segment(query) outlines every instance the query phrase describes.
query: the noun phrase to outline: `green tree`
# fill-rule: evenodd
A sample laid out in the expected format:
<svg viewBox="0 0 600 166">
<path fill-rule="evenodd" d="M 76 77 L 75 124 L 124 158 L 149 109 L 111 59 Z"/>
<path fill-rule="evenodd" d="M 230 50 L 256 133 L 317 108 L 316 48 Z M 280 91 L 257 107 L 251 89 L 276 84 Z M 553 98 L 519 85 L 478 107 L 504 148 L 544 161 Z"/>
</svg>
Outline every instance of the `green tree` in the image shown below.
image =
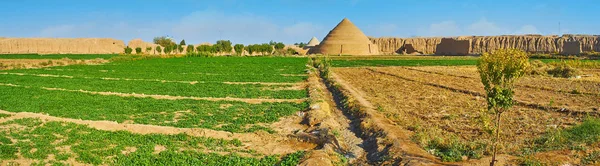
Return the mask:
<svg viewBox="0 0 600 166">
<path fill-rule="evenodd" d="M 155 52 L 156 51 L 157 51 L 159 55 L 160 54 L 162 53 L 162 49 L 161 46 L 156 46 Z"/>
<path fill-rule="evenodd" d="M 212 46 L 208 45 L 201 45 L 196 48 L 197 52 L 214 52 L 212 48 Z"/>
<path fill-rule="evenodd" d="M 133 50 L 133 49 L 128 46 L 124 49 L 125 54 L 131 54 Z"/>
<path fill-rule="evenodd" d="M 135 50 L 136 50 L 136 54 L 142 54 L 142 48 L 140 47 L 136 47 Z"/>
<path fill-rule="evenodd" d="M 184 39 L 182 40 L 181 40 L 179 45 L 184 46 L 182 45 L 186 45 L 186 43 Z"/>
<path fill-rule="evenodd" d="M 183 53 L 184 48 L 183 47 L 182 45 L 178 45 L 177 48 L 177 49 L 179 53 Z"/>
<path fill-rule="evenodd" d="M 146 53 L 149 53 L 152 49 L 152 47 L 146 47 Z"/>
<path fill-rule="evenodd" d="M 161 36 L 159 37 L 155 37 L 153 40 L 154 44 L 157 44 L 161 46 L 166 47 L 172 44 L 174 44 L 174 43 L 171 38 L 165 36 Z"/>
<path fill-rule="evenodd" d="M 218 40 L 215 45 L 212 46 L 214 47 L 214 51 L 218 53 L 219 52 L 230 53 L 233 48 L 232 47 L 232 43 L 228 40 Z"/>
<path fill-rule="evenodd" d="M 170 45 L 168 45 L 168 46 L 164 48 L 164 52 L 165 54 L 169 54 L 173 51 L 173 47 Z"/>
<path fill-rule="evenodd" d="M 498 143 L 500 143 L 501 121 L 501 115 L 512 107 L 514 103 L 513 98 L 514 81 L 526 74 L 529 69 L 529 63 L 527 54 L 523 51 L 515 49 L 500 49 L 482 55 L 477 65 L 477 68 L 481 78 L 482 83 L 486 92 L 487 110 L 488 113 L 494 115 L 495 123 L 493 133 L 495 137 L 493 140 L 493 151 L 492 160 L 490 164 L 492 166 L 497 162 L 496 158 Z"/>
<path fill-rule="evenodd" d="M 279 42 L 275 44 L 274 47 L 276 50 L 281 50 L 286 46 L 281 42 Z"/>
<path fill-rule="evenodd" d="M 234 44 L 234 49 L 237 55 L 242 55 L 244 50 L 244 45 L 242 44 L 236 44 L 235 46 Z"/>
<path fill-rule="evenodd" d="M 191 53 L 189 52 L 194 52 L 195 50 L 194 46 L 192 45 L 187 45 L 186 52 Z"/>
</svg>

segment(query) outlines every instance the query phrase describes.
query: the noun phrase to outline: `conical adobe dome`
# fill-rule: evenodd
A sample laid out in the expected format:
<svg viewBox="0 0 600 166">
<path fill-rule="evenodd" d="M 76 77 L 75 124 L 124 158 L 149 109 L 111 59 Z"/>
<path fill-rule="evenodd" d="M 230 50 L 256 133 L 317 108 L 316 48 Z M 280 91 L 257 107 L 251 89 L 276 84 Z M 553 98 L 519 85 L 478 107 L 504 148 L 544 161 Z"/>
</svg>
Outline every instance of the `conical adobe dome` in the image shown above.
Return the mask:
<svg viewBox="0 0 600 166">
<path fill-rule="evenodd" d="M 379 54 L 377 45 L 373 44 L 369 39 L 362 31 L 346 18 L 345 18 L 333 29 L 329 33 L 317 47 L 310 52 L 316 54 L 335 55 L 343 54 L 348 55 L 374 55 Z"/>
<path fill-rule="evenodd" d="M 320 44 L 319 40 L 315 37 L 312 37 L 310 41 L 308 42 L 307 46 L 315 46 Z"/>
</svg>

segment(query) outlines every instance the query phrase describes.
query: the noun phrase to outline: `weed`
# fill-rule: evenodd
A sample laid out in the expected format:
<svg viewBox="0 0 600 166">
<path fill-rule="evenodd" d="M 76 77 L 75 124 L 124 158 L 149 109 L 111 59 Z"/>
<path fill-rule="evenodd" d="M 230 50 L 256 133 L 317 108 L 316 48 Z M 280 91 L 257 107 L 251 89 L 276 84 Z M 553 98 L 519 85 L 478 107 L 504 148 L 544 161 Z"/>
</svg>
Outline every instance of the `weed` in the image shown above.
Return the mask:
<svg viewBox="0 0 600 166">
<path fill-rule="evenodd" d="M 586 155 L 581 161 L 582 164 L 587 165 L 591 165 L 600 164 L 600 151 L 595 151 L 591 153 Z"/>
</svg>

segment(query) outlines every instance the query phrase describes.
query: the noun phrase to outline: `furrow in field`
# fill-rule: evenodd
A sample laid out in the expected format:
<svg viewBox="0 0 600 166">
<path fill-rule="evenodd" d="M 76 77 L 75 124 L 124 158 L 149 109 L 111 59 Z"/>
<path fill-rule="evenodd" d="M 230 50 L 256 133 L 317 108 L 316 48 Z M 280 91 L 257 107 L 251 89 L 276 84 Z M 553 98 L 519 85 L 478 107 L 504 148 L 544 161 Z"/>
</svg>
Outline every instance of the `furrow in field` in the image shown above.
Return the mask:
<svg viewBox="0 0 600 166">
<path fill-rule="evenodd" d="M 207 137 L 219 139 L 230 140 L 238 139 L 244 143 L 244 147 L 254 150 L 262 154 L 268 155 L 292 153 L 299 150 L 305 150 L 313 148 L 316 146 L 311 143 L 304 142 L 284 136 L 261 132 L 257 133 L 236 133 L 199 128 L 181 128 L 165 126 L 160 126 L 140 124 L 122 124 L 111 121 L 97 121 L 76 119 L 57 117 L 38 113 L 22 112 L 16 113 L 3 110 L 0 110 L 0 113 L 11 115 L 10 117 L 0 119 L 0 123 L 2 123 L 18 119 L 33 118 L 38 118 L 47 121 L 56 121 L 73 123 L 87 126 L 95 129 L 107 131 L 126 131 L 137 134 L 165 134 L 169 135 L 184 134 L 196 137 Z"/>
<path fill-rule="evenodd" d="M 147 81 L 151 82 L 174 83 L 194 84 L 203 83 L 219 83 L 237 85 L 269 85 L 267 86 L 276 85 L 284 85 L 297 86 L 301 86 L 305 83 L 291 83 L 269 82 L 228 82 L 200 81 L 194 81 L 172 80 L 150 79 L 144 79 L 124 78 L 102 77 L 78 77 L 67 75 L 42 74 L 17 73 L 15 73 L 1 72 L 0 74 L 5 75 L 31 76 L 44 77 L 67 78 L 76 78 L 93 79 L 112 80 L 135 81 Z"/>
<path fill-rule="evenodd" d="M 124 97 L 149 98 L 157 99 L 174 100 L 182 100 L 186 99 L 191 100 L 219 101 L 236 101 L 248 103 L 252 104 L 267 103 L 278 103 L 282 102 L 299 103 L 306 101 L 306 99 L 271 99 L 249 98 L 237 98 L 227 97 L 223 98 L 207 97 L 180 96 L 161 95 L 147 94 L 128 93 L 112 92 L 104 92 L 81 90 L 76 90 L 60 88 L 41 87 L 41 89 L 53 91 L 61 91 L 76 92 L 92 94 L 106 95 L 110 95 Z M 0 86 L 28 87 L 31 86 L 24 86 L 15 84 L 5 83 L 0 83 Z"/>
<path fill-rule="evenodd" d="M 412 131 L 411 138 L 419 144 L 426 144 L 426 140 L 421 138 L 430 138 L 435 139 L 439 136 L 455 136 L 470 142 L 481 142 L 481 135 L 485 133 L 485 128 L 481 126 L 481 120 L 486 118 L 481 111 L 486 110 L 485 98 L 480 96 L 467 93 L 459 93 L 454 89 L 430 83 L 417 81 L 412 79 L 370 70 L 365 68 L 347 69 L 340 69 L 334 68 L 334 73 L 357 89 L 358 92 L 362 92 L 367 100 L 374 104 L 373 109 L 392 121 L 395 126 Z M 525 106 L 518 105 L 503 115 L 517 118 L 512 119 L 508 118 L 502 120 L 506 127 L 502 134 L 503 139 L 509 138 L 515 141 L 505 145 L 505 151 L 514 151 L 527 144 L 526 140 L 540 135 L 551 129 L 568 127 L 577 123 L 586 116 L 566 115 L 562 113 L 529 108 Z"/>
<path fill-rule="evenodd" d="M 579 79 L 557 78 L 545 77 L 525 76 L 527 77 L 520 78 L 515 84 L 517 87 L 534 89 L 564 93 L 574 94 L 593 95 L 600 96 L 600 83 L 592 81 Z M 448 67 L 437 66 L 433 67 L 406 67 L 405 69 L 417 71 L 426 73 L 442 75 L 455 77 L 467 79 L 480 80 L 479 76 L 475 67 Z"/>
<path fill-rule="evenodd" d="M 519 105 L 537 109 L 565 112 L 580 113 L 587 114 L 585 113 L 598 114 L 598 101 L 600 101 L 600 96 L 596 96 L 572 94 L 568 94 L 551 91 L 541 91 L 536 89 L 517 87 L 515 96 L 515 100 Z M 368 68 L 370 71 L 388 75 L 428 85 L 447 89 L 467 94 L 484 97 L 483 85 L 476 79 L 468 79 L 452 77 L 413 71 L 402 68 Z"/>
</svg>

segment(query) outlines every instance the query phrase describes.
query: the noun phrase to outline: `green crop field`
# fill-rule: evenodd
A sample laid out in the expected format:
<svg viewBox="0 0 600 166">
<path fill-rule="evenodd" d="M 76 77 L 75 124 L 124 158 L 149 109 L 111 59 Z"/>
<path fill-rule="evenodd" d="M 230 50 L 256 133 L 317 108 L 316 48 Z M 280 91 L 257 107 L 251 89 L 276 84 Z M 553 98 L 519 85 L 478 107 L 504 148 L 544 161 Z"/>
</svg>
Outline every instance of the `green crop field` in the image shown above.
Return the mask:
<svg viewBox="0 0 600 166">
<path fill-rule="evenodd" d="M 180 128 L 199 128 L 236 133 L 251 133 L 259 131 L 276 134 L 278 132 L 269 125 L 285 117 L 293 116 L 298 112 L 308 109 L 307 91 L 303 84 L 307 78 L 306 69 L 307 58 L 247 57 L 214 57 L 212 58 L 159 58 L 130 61 L 119 61 L 98 65 L 78 65 L 31 69 L 5 70 L 0 72 L 0 110 L 16 113 L 23 112 L 42 114 L 62 118 L 175 127 Z M 0 151 L 0 161 L 23 158 L 35 161 L 39 164 L 53 164 L 57 165 L 73 163 L 120 165 L 158 164 L 185 165 L 234 165 L 242 163 L 249 165 L 295 165 L 303 153 L 300 151 L 286 155 L 264 155 L 250 149 L 241 148 L 246 144 L 238 140 L 223 140 L 206 137 L 193 137 L 185 134 L 173 135 L 155 134 L 145 135 L 135 134 L 124 131 L 119 132 L 98 130 L 79 124 L 54 121 L 46 121 L 35 118 L 25 118 L 10 120 L 3 120 L 12 116 L 8 114 L 0 114 Z M 165 146 L 166 150 L 153 154 L 155 145 Z M 121 153 L 128 148 L 135 148 L 134 153 Z M 71 150 L 60 150 L 67 145 Z"/>
<path fill-rule="evenodd" d="M 113 57 L 120 56 L 117 54 L 46 54 L 42 55 L 38 54 L 3 54 L 5 55 L 0 55 L 0 59 L 61 59 L 65 58 L 74 59 L 94 59 L 98 58 L 105 59 L 109 59 Z"/>
</svg>

